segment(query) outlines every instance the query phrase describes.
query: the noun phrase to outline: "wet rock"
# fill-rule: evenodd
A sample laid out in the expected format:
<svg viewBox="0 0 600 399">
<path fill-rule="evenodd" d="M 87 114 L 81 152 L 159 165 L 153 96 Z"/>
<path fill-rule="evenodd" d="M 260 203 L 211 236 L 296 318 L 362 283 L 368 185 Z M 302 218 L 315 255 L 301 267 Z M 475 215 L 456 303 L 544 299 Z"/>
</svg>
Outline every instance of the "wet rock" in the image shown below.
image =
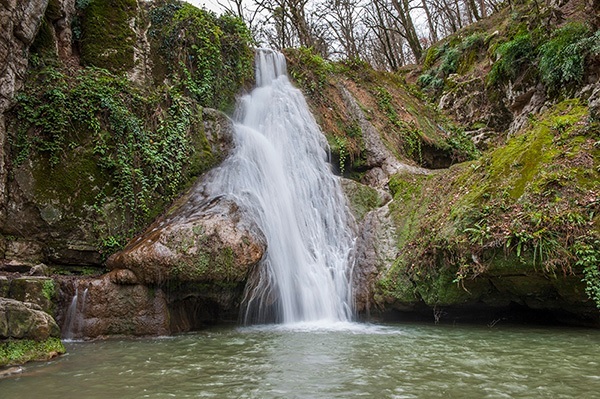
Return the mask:
<svg viewBox="0 0 600 399">
<path fill-rule="evenodd" d="M 6 378 L 12 376 L 20 374 L 23 372 L 23 368 L 19 366 L 15 367 L 11 367 L 6 369 L 0 370 L 0 379 Z"/>
<path fill-rule="evenodd" d="M 41 309 L 38 305 L 6 298 L 0 298 L 0 339 L 7 339 L 11 338 L 20 339 L 30 339 L 38 341 L 44 340 L 51 337 L 57 337 L 61 334 L 58 326 L 52 317 Z"/>
<path fill-rule="evenodd" d="M 108 275 L 111 282 L 115 284 L 124 285 L 134 285 L 139 283 L 137 277 L 131 270 L 125 269 L 116 269 L 111 271 Z"/>
<path fill-rule="evenodd" d="M 396 229 L 386 205 L 367 214 L 360 226 L 356 244 L 355 266 L 353 276 L 353 287 L 357 312 L 366 312 L 370 310 L 374 290 L 373 288 L 379 274 L 389 270 L 397 256 Z"/>
<path fill-rule="evenodd" d="M 169 315 L 165 296 L 162 290 L 138 284 L 117 284 L 112 281 L 118 273 L 104 275 L 96 279 L 86 279 L 77 281 L 78 300 L 74 309 L 64 309 L 59 318 L 64 336 L 71 338 L 92 338 L 110 335 L 131 335 L 138 336 L 165 335 L 169 333 Z"/>
</svg>

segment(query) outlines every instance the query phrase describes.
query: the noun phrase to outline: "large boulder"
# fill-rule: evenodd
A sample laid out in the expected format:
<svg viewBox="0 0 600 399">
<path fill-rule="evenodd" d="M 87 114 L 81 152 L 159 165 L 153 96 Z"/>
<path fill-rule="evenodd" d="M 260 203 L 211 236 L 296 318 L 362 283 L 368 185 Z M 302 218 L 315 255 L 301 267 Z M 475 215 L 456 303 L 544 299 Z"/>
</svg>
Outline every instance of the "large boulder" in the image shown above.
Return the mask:
<svg viewBox="0 0 600 399">
<path fill-rule="evenodd" d="M 32 361 L 39 361 L 48 360 L 65 352 L 65 348 L 59 338 L 60 330 L 54 319 L 47 313 L 41 310 L 38 305 L 6 298 L 0 297 L 0 367 L 11 365 L 17 365 Z M 6 373 L 0 373 L 0 378 L 8 376 L 11 372 Z"/>
<path fill-rule="evenodd" d="M 32 339 L 38 341 L 44 340 L 53 337 L 58 337 L 60 333 L 59 327 L 51 316 L 47 313 L 42 311 L 40 307 L 34 304 L 0 297 L 0 341 L 11 338 L 16 339 Z"/>
<path fill-rule="evenodd" d="M 144 233 L 134 240 L 122 251 L 110 257 L 107 264 L 110 269 L 128 269 L 134 272 L 141 283 L 154 285 L 174 281 L 182 283 L 193 282 L 236 283 L 245 281 L 252 267 L 261 260 L 266 249 L 266 241 L 262 233 L 255 224 L 237 204 L 231 200 L 221 197 L 196 202 L 195 198 L 199 195 L 196 189 L 176 203 L 168 213 L 166 218 L 159 219 Z"/>
<path fill-rule="evenodd" d="M 32 303 L 38 305 L 41 310 L 50 314 L 54 314 L 55 306 L 54 302 L 56 298 L 55 284 L 53 279 L 48 277 L 34 276 L 27 276 L 13 279 L 10 283 L 9 297 L 16 300 Z"/>
</svg>

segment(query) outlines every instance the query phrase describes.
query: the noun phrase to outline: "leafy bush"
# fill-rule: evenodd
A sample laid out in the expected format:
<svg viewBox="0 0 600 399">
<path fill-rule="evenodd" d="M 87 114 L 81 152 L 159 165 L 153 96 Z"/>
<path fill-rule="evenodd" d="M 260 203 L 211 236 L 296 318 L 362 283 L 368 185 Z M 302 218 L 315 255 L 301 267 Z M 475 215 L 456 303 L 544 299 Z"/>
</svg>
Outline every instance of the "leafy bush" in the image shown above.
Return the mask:
<svg viewBox="0 0 600 399">
<path fill-rule="evenodd" d="M 479 52 L 485 44 L 484 36 L 480 33 L 475 33 L 461 40 L 438 47 L 431 47 L 427 52 L 424 63 L 425 72 L 418 79 L 418 85 L 425 90 L 435 95 L 439 93 L 443 88 L 446 79 L 450 74 L 457 73 L 464 73 L 471 67 L 477 57 Z M 439 66 L 433 65 L 439 60 Z"/>
<path fill-rule="evenodd" d="M 575 243 L 574 247 L 577 258 L 576 265 L 580 267 L 583 271 L 583 280 L 586 284 L 586 293 L 589 298 L 593 300 L 598 308 L 600 308 L 600 240 L 589 237 L 582 237 L 584 238 Z"/>
<path fill-rule="evenodd" d="M 600 31 L 596 31 L 592 36 L 591 30 L 588 26 L 580 23 L 570 23 L 559 29 L 554 32 L 551 39 L 539 48 L 539 68 L 541 80 L 546 86 L 549 92 L 556 93 L 565 88 L 567 89 L 575 87 L 582 83 L 585 71 L 585 62 L 587 57 L 592 54 L 596 55 L 600 53 Z"/>
<path fill-rule="evenodd" d="M 530 33 L 520 33 L 511 40 L 500 45 L 496 50 L 496 54 L 499 58 L 494 64 L 488 76 L 488 82 L 493 85 L 502 82 L 513 80 L 523 71 L 524 67 L 530 65 L 535 58 L 535 47 Z"/>
<path fill-rule="evenodd" d="M 297 49 L 290 49 L 286 50 L 286 55 L 290 60 L 289 66 L 290 74 L 295 81 L 302 87 L 305 92 L 313 96 L 320 96 L 321 89 L 326 83 L 329 75 L 333 70 L 333 65 L 314 52 L 312 48 L 301 47 Z"/>
</svg>

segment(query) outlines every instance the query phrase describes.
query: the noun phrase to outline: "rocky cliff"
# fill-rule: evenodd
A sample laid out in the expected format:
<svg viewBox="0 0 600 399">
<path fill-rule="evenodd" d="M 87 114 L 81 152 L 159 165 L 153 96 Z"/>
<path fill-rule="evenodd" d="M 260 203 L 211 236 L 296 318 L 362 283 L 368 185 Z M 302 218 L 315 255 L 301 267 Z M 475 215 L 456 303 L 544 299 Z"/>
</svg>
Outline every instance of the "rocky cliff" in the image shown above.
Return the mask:
<svg viewBox="0 0 600 399">
<path fill-rule="evenodd" d="M 169 241 L 187 256 L 176 261 L 187 262 L 191 280 L 166 269 L 166 278 L 148 278 L 150 271 L 119 269 L 104 275 L 106 259 L 152 223 L 203 174 L 222 161 L 232 147 L 232 123 L 223 111 L 231 111 L 236 95 L 251 82 L 253 76 L 251 38 L 243 22 L 231 16 L 220 16 L 179 1 L 93 0 L 82 2 L 71 0 L 32 2 L 7 1 L 0 3 L 2 67 L 0 104 L 0 272 L 8 288 L 1 296 L 29 302 L 45 297 L 42 293 L 27 295 L 16 289 L 23 274 L 51 275 L 53 284 L 52 309 L 32 309 L 52 321 L 51 339 L 58 337 L 54 316 L 69 337 L 93 337 L 110 334 L 152 335 L 187 330 L 224 318 L 235 319 L 244 272 L 235 284 L 223 284 L 215 274 L 206 282 L 191 270 L 201 261 L 205 267 L 225 267 L 238 260 L 240 249 L 230 242 L 230 253 L 223 247 L 226 238 L 212 221 L 195 222 L 194 227 L 207 230 L 207 238 L 197 238 L 203 252 L 193 253 L 183 251 L 184 242 Z M 9 351 L 24 335 L 3 323 L 2 350 Z M 239 216 L 234 211 L 222 221 L 235 229 Z M 259 237 L 251 255 L 260 258 L 262 245 Z M 214 251 L 224 252 L 222 258 L 211 259 Z M 250 268 L 257 259 L 251 258 L 243 267 Z M 235 236 L 244 246 L 246 235 Z M 220 288 L 210 290 L 215 281 Z"/>
<path fill-rule="evenodd" d="M 420 65 L 407 67 L 397 74 L 378 73 L 359 63 L 329 63 L 304 50 L 289 53 L 291 74 L 303 88 L 330 143 L 341 172 L 358 182 L 346 184 L 350 204 L 361 224 L 356 249 L 355 284 L 358 311 L 373 316 L 413 318 L 442 321 L 475 319 L 491 323 L 506 319 L 600 325 L 599 243 L 598 196 L 599 190 L 598 113 L 600 37 L 597 30 L 597 4 L 571 0 L 539 10 L 528 1 L 508 8 L 430 47 Z"/>
</svg>

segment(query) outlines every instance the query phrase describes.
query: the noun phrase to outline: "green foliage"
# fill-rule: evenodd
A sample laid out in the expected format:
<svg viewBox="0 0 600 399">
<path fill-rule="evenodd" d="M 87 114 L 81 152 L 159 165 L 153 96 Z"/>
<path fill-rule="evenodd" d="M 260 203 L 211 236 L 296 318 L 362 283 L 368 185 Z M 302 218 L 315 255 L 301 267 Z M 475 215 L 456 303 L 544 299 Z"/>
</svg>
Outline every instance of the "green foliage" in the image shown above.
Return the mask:
<svg viewBox="0 0 600 399">
<path fill-rule="evenodd" d="M 509 41 L 500 45 L 496 50 L 497 60 L 494 64 L 488 76 L 488 82 L 493 85 L 510 80 L 514 80 L 523 70 L 526 67 L 530 66 L 535 56 L 535 48 L 530 33 L 521 33 Z"/>
<path fill-rule="evenodd" d="M 291 60 L 289 64 L 289 71 L 291 76 L 298 85 L 308 94 L 314 97 L 320 95 L 323 87 L 327 82 L 328 76 L 333 70 L 333 65 L 314 52 L 312 48 L 301 47 L 296 49 L 290 49 L 286 50 L 286 54 Z"/>
<path fill-rule="evenodd" d="M 105 212 L 104 205 L 108 198 L 116 202 L 124 235 L 140 228 L 160 210 L 159 204 L 169 201 L 187 184 L 190 171 L 198 172 L 209 166 L 211 160 L 196 156 L 199 150 L 190 136 L 194 126 L 200 126 L 199 109 L 195 103 L 174 91 L 145 96 L 131 85 L 126 79 L 95 68 L 82 69 L 73 78 L 52 67 L 48 67 L 34 74 L 25 91 L 18 94 L 13 112 L 15 129 L 10 139 L 13 158 L 17 164 L 32 156 L 39 155 L 46 159 L 50 170 L 65 172 L 74 165 L 71 156 L 75 150 L 90 154 L 92 161 L 109 180 L 109 185 L 100 185 L 85 206 L 91 207 L 100 215 Z M 103 246 L 109 249 L 119 247 L 109 236 Z M 189 159 L 198 159 L 196 166 Z M 114 239 L 122 244 L 122 238 Z"/>
<path fill-rule="evenodd" d="M 393 125 L 397 127 L 404 143 L 404 150 L 407 155 L 421 163 L 422 163 L 421 142 L 421 134 L 418 128 L 413 124 L 402 121 L 392 103 L 393 99 L 389 92 L 382 86 L 376 88 L 376 97 L 378 106 L 385 114 Z"/>
<path fill-rule="evenodd" d="M 53 280 L 45 280 L 43 283 L 42 289 L 42 293 L 45 298 L 51 302 L 54 298 L 56 294 L 55 285 Z"/>
<path fill-rule="evenodd" d="M 347 146 L 347 138 L 339 136 L 333 136 L 334 145 L 332 147 L 332 151 L 339 154 L 339 158 L 340 172 L 342 175 L 345 173 L 349 157 Z"/>
<path fill-rule="evenodd" d="M 24 364 L 29 361 L 42 360 L 48 360 L 52 355 L 65 353 L 65 347 L 58 338 L 49 338 L 44 341 L 22 340 L 8 340 L 0 343 L 0 366 Z"/>
<path fill-rule="evenodd" d="M 419 77 L 417 81 L 420 87 L 431 94 L 436 95 L 440 93 L 444 86 L 445 80 L 450 74 L 457 73 L 466 73 L 478 57 L 480 52 L 485 46 L 485 37 L 480 33 L 474 33 L 461 40 L 456 40 L 448 42 L 441 46 L 435 46 L 430 48 L 427 52 L 424 62 L 424 72 Z"/>
<path fill-rule="evenodd" d="M 506 145 L 487 153 L 472 163 L 459 165 L 441 174 L 423 178 L 417 196 L 409 192 L 415 190 L 414 182 L 399 175 L 393 177 L 388 185 L 395 197 L 389 208 L 397 229 L 398 245 L 402 249 L 396 263 L 405 267 L 404 273 L 419 286 L 431 284 L 444 269 L 455 271 L 454 281 L 473 292 L 473 279 L 483 273 L 488 277 L 513 273 L 545 276 L 557 287 L 576 272 L 582 272 L 589 298 L 600 300 L 600 240 L 597 236 L 598 225 L 596 192 L 600 187 L 597 153 L 597 135 L 586 128 L 587 108 L 575 100 L 567 100 L 557 104 L 533 122 L 530 128 L 511 138 Z M 443 284 L 433 288 L 427 295 L 445 290 L 448 280 L 440 280 Z"/>
<path fill-rule="evenodd" d="M 574 244 L 575 254 L 577 258 L 576 265 L 582 269 L 584 277 L 583 280 L 586 285 L 586 293 L 590 299 L 594 301 L 597 307 L 600 309 L 600 241 L 598 238 L 586 237 L 585 236 Z"/>
<path fill-rule="evenodd" d="M 556 93 L 563 90 L 576 87 L 582 83 L 585 70 L 585 61 L 591 55 L 600 55 L 600 30 L 591 35 L 591 29 L 586 25 L 579 23 L 571 23 L 554 31 L 550 40 L 539 47 L 539 65 L 540 77 L 550 93 Z"/>
<path fill-rule="evenodd" d="M 528 72 L 539 77 L 550 95 L 556 95 L 562 92 L 568 92 L 580 86 L 583 81 L 586 69 L 586 62 L 592 57 L 600 54 L 600 31 L 593 33 L 587 25 L 580 23 L 570 23 L 555 30 L 549 37 L 539 29 L 526 30 L 522 27 L 511 40 L 498 46 L 495 53 L 498 58 L 495 62 L 488 76 L 488 84 L 495 85 L 515 80 Z"/>
<path fill-rule="evenodd" d="M 197 100 L 201 105 L 222 110 L 232 109 L 234 99 L 240 88 L 253 76 L 253 53 L 251 49 L 253 42 L 251 35 L 242 20 L 229 14 L 218 17 L 211 11 L 196 8 L 190 4 L 174 0 L 170 0 L 150 11 L 151 26 L 148 32 L 160 56 L 160 60 L 167 71 L 168 76 L 185 92 Z"/>
</svg>

